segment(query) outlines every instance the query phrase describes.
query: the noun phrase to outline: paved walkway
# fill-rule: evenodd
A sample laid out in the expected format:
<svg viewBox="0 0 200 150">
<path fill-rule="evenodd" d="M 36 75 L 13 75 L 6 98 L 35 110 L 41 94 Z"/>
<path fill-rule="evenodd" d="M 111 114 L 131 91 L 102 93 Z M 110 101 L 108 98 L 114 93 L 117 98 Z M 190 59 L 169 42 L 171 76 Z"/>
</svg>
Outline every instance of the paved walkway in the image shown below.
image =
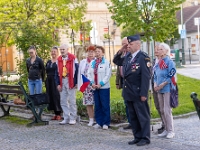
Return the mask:
<svg viewBox="0 0 200 150">
<path fill-rule="evenodd" d="M 67 125 L 59 125 L 57 121 L 50 121 L 50 124 L 46 126 L 37 126 L 29 128 L 25 126 L 13 124 L 0 119 L 0 139 L 1 143 L 0 150 L 64 150 L 124 150 L 128 150 L 132 149 L 137 150 L 145 150 L 143 149 L 152 150 L 198 150 L 200 147 L 200 123 L 199 119 L 197 115 L 193 115 L 186 118 L 175 119 L 174 123 L 176 135 L 174 139 L 158 138 L 156 133 L 152 130 L 151 144 L 143 147 L 139 147 L 135 145 L 128 145 L 127 142 L 133 139 L 131 131 L 124 131 L 121 127 L 117 130 L 110 129 L 106 131 L 101 129 L 95 129 L 91 127 L 87 127 L 87 125 L 83 123 L 74 125 L 75 126 Z M 158 126 L 156 124 L 153 129 L 156 131 Z"/>
<path fill-rule="evenodd" d="M 188 61 L 186 64 L 187 65 L 182 65 L 182 66 L 181 68 L 177 68 L 177 73 L 182 74 L 182 75 L 197 79 L 200 79 L 200 63 L 196 62 L 192 62 L 191 65 Z"/>
</svg>

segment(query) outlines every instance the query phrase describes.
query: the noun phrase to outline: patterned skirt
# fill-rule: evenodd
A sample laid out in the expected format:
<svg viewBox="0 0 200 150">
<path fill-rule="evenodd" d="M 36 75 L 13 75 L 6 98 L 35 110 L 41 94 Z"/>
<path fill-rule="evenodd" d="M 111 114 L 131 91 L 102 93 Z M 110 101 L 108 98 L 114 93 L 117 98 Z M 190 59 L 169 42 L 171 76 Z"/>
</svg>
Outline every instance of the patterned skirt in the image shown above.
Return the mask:
<svg viewBox="0 0 200 150">
<path fill-rule="evenodd" d="M 86 89 L 83 94 L 83 105 L 94 105 L 94 99 L 93 90 L 91 86 L 89 85 Z"/>
</svg>

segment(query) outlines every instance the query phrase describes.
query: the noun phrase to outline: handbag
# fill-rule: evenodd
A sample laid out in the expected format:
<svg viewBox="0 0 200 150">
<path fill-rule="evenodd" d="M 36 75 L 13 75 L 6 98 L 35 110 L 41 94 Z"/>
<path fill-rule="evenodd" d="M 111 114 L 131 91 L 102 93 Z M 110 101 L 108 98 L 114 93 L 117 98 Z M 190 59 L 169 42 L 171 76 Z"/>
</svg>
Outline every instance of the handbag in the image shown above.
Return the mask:
<svg viewBox="0 0 200 150">
<path fill-rule="evenodd" d="M 177 83 L 175 87 L 176 88 L 172 88 L 171 86 L 170 91 L 170 105 L 172 108 L 176 108 L 177 107 L 179 103 L 178 98 L 178 88 Z"/>
<path fill-rule="evenodd" d="M 29 95 L 33 102 L 35 106 L 37 106 L 45 104 L 49 104 L 49 98 L 47 94 L 46 93 L 43 93 L 39 94 Z"/>
</svg>

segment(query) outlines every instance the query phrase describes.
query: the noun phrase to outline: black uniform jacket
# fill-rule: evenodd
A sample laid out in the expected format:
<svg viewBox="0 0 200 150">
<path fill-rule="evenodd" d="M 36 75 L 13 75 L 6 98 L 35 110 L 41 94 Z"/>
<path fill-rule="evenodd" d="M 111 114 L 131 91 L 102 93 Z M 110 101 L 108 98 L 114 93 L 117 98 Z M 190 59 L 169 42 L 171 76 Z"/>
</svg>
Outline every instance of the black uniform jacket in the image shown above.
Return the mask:
<svg viewBox="0 0 200 150">
<path fill-rule="evenodd" d="M 124 79 L 123 90 L 122 94 L 124 98 L 124 100 L 131 101 L 136 101 L 141 100 L 141 96 L 143 96 L 147 97 L 148 95 L 149 84 L 150 76 L 150 68 L 149 70 L 150 64 L 150 59 L 146 53 L 141 51 L 140 50 L 133 60 L 132 59 L 131 61 L 132 57 L 131 53 L 130 53 L 123 57 L 122 58 L 120 54 L 116 54 L 113 60 L 114 63 L 119 66 L 123 66 L 123 71 Z"/>
</svg>

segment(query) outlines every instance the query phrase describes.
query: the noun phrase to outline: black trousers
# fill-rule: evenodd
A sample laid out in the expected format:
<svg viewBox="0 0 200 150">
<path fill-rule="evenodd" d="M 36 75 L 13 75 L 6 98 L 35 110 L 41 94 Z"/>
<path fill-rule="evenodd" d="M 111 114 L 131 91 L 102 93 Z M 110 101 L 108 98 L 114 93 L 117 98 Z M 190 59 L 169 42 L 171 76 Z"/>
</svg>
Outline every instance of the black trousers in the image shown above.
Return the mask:
<svg viewBox="0 0 200 150">
<path fill-rule="evenodd" d="M 127 103 L 129 114 L 130 122 L 132 127 L 132 131 L 135 139 L 142 140 L 150 142 L 150 114 L 149 107 L 147 101 L 147 100 L 143 102 L 144 101 L 138 100 L 133 101 L 135 102 L 131 101 L 127 101 Z"/>
</svg>

